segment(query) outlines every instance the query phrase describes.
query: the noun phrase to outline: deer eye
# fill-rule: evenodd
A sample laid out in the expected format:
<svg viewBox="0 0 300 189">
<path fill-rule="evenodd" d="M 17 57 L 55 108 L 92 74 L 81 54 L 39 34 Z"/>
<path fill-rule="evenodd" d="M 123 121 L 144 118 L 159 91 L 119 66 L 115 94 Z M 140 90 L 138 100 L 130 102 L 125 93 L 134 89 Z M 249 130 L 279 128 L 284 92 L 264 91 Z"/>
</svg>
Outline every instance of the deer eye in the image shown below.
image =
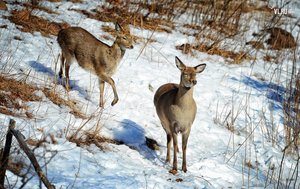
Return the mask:
<svg viewBox="0 0 300 189">
<path fill-rule="evenodd" d="M 127 37 L 124 36 L 123 39 L 126 40 L 127 40 Z"/>
</svg>

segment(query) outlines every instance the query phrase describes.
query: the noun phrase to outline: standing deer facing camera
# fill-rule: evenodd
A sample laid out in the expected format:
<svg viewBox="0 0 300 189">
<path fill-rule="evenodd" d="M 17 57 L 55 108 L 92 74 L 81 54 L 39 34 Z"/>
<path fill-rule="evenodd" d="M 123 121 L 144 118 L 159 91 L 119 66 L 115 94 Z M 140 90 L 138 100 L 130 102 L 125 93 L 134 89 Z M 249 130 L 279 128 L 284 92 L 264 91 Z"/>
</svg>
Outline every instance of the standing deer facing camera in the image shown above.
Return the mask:
<svg viewBox="0 0 300 189">
<path fill-rule="evenodd" d="M 59 32 L 57 40 L 60 46 L 62 51 L 61 60 L 61 65 L 59 73 L 59 77 L 62 78 L 63 71 L 66 78 L 66 87 L 69 91 L 69 69 L 72 62 L 75 59 L 80 66 L 86 70 L 89 71 L 98 76 L 99 83 L 100 95 L 99 106 L 103 108 L 104 104 L 103 95 L 105 82 L 109 84 L 112 87 L 114 95 L 114 99 L 111 104 L 113 107 L 118 101 L 118 97 L 114 81 L 111 77 L 115 72 L 117 67 L 124 55 L 126 49 L 133 49 L 133 41 L 131 35 L 125 33 L 120 25 L 116 23 L 115 28 L 117 32 L 117 36 L 112 46 L 108 46 L 108 45 L 100 41 L 86 30 L 80 27 L 72 27 L 64 29 Z"/>
<path fill-rule="evenodd" d="M 183 156 L 182 169 L 185 173 L 187 171 L 186 162 L 186 151 L 188 139 L 193 121 L 194 121 L 197 109 L 195 101 L 193 98 L 193 88 L 197 82 L 196 78 L 196 74 L 201 73 L 205 68 L 207 64 L 201 64 L 194 67 L 188 67 L 182 63 L 182 62 L 177 56 L 175 60 L 177 68 L 181 71 L 181 75 L 180 84 L 168 83 L 161 86 L 156 92 L 154 98 L 154 102 L 156 109 L 157 114 L 165 131 L 167 135 L 167 152 L 166 161 L 170 163 L 170 159 L 171 143 L 173 139 L 173 167 L 170 173 L 175 174 L 177 173 L 177 155 L 178 147 L 177 134 L 180 133 L 182 134 L 182 146 Z"/>
</svg>

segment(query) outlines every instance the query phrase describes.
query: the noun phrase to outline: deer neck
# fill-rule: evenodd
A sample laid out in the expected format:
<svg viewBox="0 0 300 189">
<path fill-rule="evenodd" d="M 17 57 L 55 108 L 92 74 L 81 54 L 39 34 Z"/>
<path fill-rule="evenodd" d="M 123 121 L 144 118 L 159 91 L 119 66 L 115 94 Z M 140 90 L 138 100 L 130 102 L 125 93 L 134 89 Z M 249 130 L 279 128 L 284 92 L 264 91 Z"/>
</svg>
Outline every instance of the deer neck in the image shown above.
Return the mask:
<svg viewBox="0 0 300 189">
<path fill-rule="evenodd" d="M 176 97 L 176 103 L 180 106 L 182 107 L 189 106 L 194 102 L 193 99 L 193 89 L 194 91 L 193 87 L 189 88 L 187 88 L 180 83 Z"/>
<path fill-rule="evenodd" d="M 121 57 L 119 58 L 122 59 L 125 53 L 126 49 L 121 47 L 116 39 L 115 41 L 112 46 L 112 47 L 115 51 L 116 52 L 116 56 L 117 56 Z"/>
</svg>

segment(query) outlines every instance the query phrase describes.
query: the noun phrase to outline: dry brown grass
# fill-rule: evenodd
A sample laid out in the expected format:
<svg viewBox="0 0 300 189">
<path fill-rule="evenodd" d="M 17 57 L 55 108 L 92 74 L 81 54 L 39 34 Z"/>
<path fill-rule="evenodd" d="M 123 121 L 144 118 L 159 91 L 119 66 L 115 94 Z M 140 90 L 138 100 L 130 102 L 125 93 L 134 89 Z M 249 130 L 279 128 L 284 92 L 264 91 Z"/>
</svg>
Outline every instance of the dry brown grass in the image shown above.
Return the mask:
<svg viewBox="0 0 300 189">
<path fill-rule="evenodd" d="M 203 37 L 209 36 L 211 32 L 203 34 L 204 29 L 217 32 L 217 36 L 218 35 L 222 34 L 229 38 L 231 38 L 242 33 L 248 29 L 243 29 L 247 24 L 249 22 L 242 17 L 245 13 L 257 14 L 253 12 L 259 12 L 259 14 L 271 14 L 273 10 L 269 8 L 266 4 L 258 6 L 254 3 L 244 0 L 239 0 L 235 1 L 231 0 L 219 0 L 213 2 L 203 1 L 198 3 L 194 3 L 190 8 L 193 12 L 191 21 L 185 24 L 185 27 L 194 27 L 193 29 L 198 30 L 198 33 Z M 215 36 L 212 40 L 215 40 Z M 195 29 L 194 25 L 197 27 Z M 212 37 L 207 37 L 209 39 Z"/>
<path fill-rule="evenodd" d="M 55 2 L 53 3 L 57 2 L 61 2 L 63 0 L 47 0 L 47 1 L 51 2 Z"/>
<path fill-rule="evenodd" d="M 270 45 L 272 49 L 277 50 L 279 50 L 289 48 L 294 48 L 298 45 L 297 44 L 292 34 L 283 29 L 277 27 L 273 27 L 266 30 L 266 32 L 270 33 L 270 37 L 266 42 Z"/>
<path fill-rule="evenodd" d="M 8 92 L 9 94 L 10 99 L 12 99 L 14 100 L 18 98 L 24 101 L 38 101 L 42 99 L 34 94 L 34 93 L 37 89 L 38 88 L 28 84 L 24 83 L 26 82 L 18 81 L 16 80 L 7 76 L 1 75 L 0 76 L 0 90 L 3 91 Z M 18 108 L 16 105 L 15 108 Z"/>
<path fill-rule="evenodd" d="M 277 27 L 273 26 L 275 27 L 271 27 L 264 29 L 263 28 L 260 32 L 251 34 L 253 35 L 253 36 L 258 38 L 260 40 L 256 41 L 252 41 L 245 43 L 252 45 L 252 47 L 256 48 L 257 49 L 264 49 L 259 47 L 263 46 L 263 44 L 264 42 L 270 46 L 268 47 L 272 50 L 273 50 L 293 49 L 297 47 L 297 43 L 293 35 L 289 32 L 284 29 Z"/>
<path fill-rule="evenodd" d="M 58 14 L 57 12 L 53 11 L 53 10 L 43 6 L 39 5 L 38 0 L 35 2 L 30 1 L 32 2 L 30 3 L 29 3 L 25 1 L 21 2 L 16 1 L 8 2 L 15 5 L 19 5 L 31 10 L 35 10 L 34 9 L 46 12 L 50 14 Z"/>
<path fill-rule="evenodd" d="M 23 177 L 25 176 L 23 172 L 24 168 L 26 167 L 26 163 L 21 161 L 21 160 L 18 161 L 14 160 L 10 160 L 9 159 L 8 164 L 7 170 L 11 171 L 14 175 L 19 175 L 17 176 Z"/>
<path fill-rule="evenodd" d="M 214 6 L 214 9 L 219 10 L 224 10 L 228 11 L 229 15 L 231 12 L 231 14 L 238 9 L 242 10 L 241 11 L 241 12 L 246 13 L 259 11 L 260 12 L 265 12 L 270 13 L 274 11 L 266 5 L 259 5 L 255 3 L 250 2 L 243 0 L 225 0 L 227 1 L 222 0 L 218 0 L 213 3 L 209 1 L 202 1 L 198 3 L 199 5 L 203 7 Z"/>
<path fill-rule="evenodd" d="M 43 88 L 43 90 L 42 90 L 46 97 L 49 99 L 55 104 L 61 107 L 61 106 L 65 106 L 71 109 L 70 113 L 74 115 L 76 118 L 87 119 L 87 116 L 79 110 L 79 109 L 76 104 L 77 104 L 76 101 L 75 101 L 71 99 L 66 100 L 61 97 L 57 92 L 52 89 L 47 88 Z"/>
<path fill-rule="evenodd" d="M 26 143 L 31 146 L 38 147 L 42 146 L 43 144 L 47 142 L 46 138 L 38 139 L 36 139 L 30 138 L 26 140 Z"/>
<path fill-rule="evenodd" d="M 31 137 L 26 140 L 26 143 L 31 146 L 35 146 L 33 147 L 37 148 L 45 145 L 45 143 L 50 144 L 56 144 L 58 143 L 54 135 L 53 134 L 49 134 L 48 137 L 44 135 L 43 135 L 44 137 L 39 139 L 33 138 Z"/>
<path fill-rule="evenodd" d="M 7 7 L 5 2 L 1 0 L 0 1 L 0 10 L 7 10 Z"/>
<path fill-rule="evenodd" d="M 80 0 L 69 0 L 70 2 L 75 3 L 81 3 L 84 1 Z M 46 1 L 53 2 L 62 2 L 62 0 L 48 0 Z"/>
<path fill-rule="evenodd" d="M 286 144 L 291 151 L 297 153 L 299 158 L 300 134 L 300 71 L 298 71 L 298 74 L 295 73 L 290 82 L 291 82 L 287 92 L 289 95 L 283 102 L 285 118 L 285 136 Z M 292 83 L 294 83 L 294 87 L 293 85 Z"/>
<path fill-rule="evenodd" d="M 25 83 L 25 82 L 18 81 L 12 78 L 7 77 L 9 76 L 0 75 L 0 113 L 8 115 L 17 116 L 26 116 L 24 117 L 32 118 L 32 114 L 28 112 L 27 113 L 28 107 L 25 102 L 32 101 L 40 101 L 41 99 L 40 97 L 34 94 L 37 89 L 36 87 L 30 85 Z M 17 114 L 17 110 L 21 110 L 22 109 L 26 111 L 24 114 L 18 113 Z"/>
<path fill-rule="evenodd" d="M 21 176 L 19 177 L 25 176 L 22 173 L 23 168 L 26 166 L 25 162 L 23 162 L 20 160 L 14 160 L 16 159 L 12 160 L 11 157 L 8 161 L 8 165 L 7 170 L 8 170 L 15 174 L 16 175 Z M 0 149 L 0 157 L 2 157 L 3 149 Z M 13 153 L 15 153 L 15 150 L 17 149 L 14 149 Z"/>
<path fill-rule="evenodd" d="M 148 2 L 144 1 L 140 0 L 142 1 L 132 1 L 131 4 L 139 7 L 139 9 L 142 9 L 147 11 L 148 13 L 144 16 L 148 18 L 149 14 L 155 14 L 166 17 L 166 18 L 171 19 L 172 19 L 177 16 L 176 13 L 183 12 L 188 8 L 188 4 L 186 1 L 178 0 L 165 0 Z M 181 11 L 177 11 L 178 10 L 179 10 Z"/>
<path fill-rule="evenodd" d="M 240 36 L 243 36 L 245 32 L 249 30 L 249 23 L 251 23 L 244 19 L 250 19 L 249 16 L 242 16 L 248 13 L 255 14 L 259 14 L 263 17 L 272 17 L 274 14 L 273 10 L 268 7 L 267 4 L 262 5 L 258 5 L 245 0 L 240 0 L 236 1 L 230 0 L 219 0 L 214 2 L 204 1 L 191 2 L 188 8 L 190 17 L 183 26 L 184 29 L 180 32 L 189 36 L 194 36 L 197 42 L 190 44 L 183 44 L 175 47 L 187 54 L 193 55 L 194 50 L 214 55 L 218 55 L 223 57 L 233 59 L 232 63 L 239 63 L 246 59 L 247 60 L 254 60 L 255 58 L 250 56 L 248 52 L 244 52 L 243 47 L 236 47 L 234 52 L 220 46 L 221 42 L 226 43 L 228 39 L 233 40 L 241 39 Z M 296 45 L 294 38 L 291 34 L 278 28 L 274 27 L 265 31 L 266 32 L 270 33 L 270 38 L 266 41 L 270 46 L 272 50 L 280 50 L 286 48 L 294 48 Z M 264 41 L 262 39 L 250 41 L 240 42 L 240 44 L 251 45 L 254 49 L 261 50 L 265 50 Z M 265 57 L 270 61 L 269 57 Z"/>
<path fill-rule="evenodd" d="M 229 36 L 236 35 L 239 31 L 241 15 L 243 14 L 244 8 L 247 4 L 245 0 L 234 1 L 230 0 L 220 0 L 212 2 L 205 1 L 198 3 L 195 2 L 191 4 L 189 8 L 192 13 L 190 19 L 187 24 L 196 25 L 201 26 L 199 32 L 200 34 L 203 29 L 208 28 Z"/>
<path fill-rule="evenodd" d="M 51 22 L 43 18 L 33 15 L 32 16 L 32 11 L 28 9 L 24 9 L 22 10 L 15 10 L 11 11 L 12 15 L 8 17 L 9 20 L 17 25 L 19 30 L 23 31 L 24 32 L 28 32 L 32 33 L 36 31 L 41 33 L 43 36 L 56 35 L 57 35 L 60 30 L 66 28 L 70 26 L 69 24 L 64 22 L 64 23 Z"/>
<path fill-rule="evenodd" d="M 259 41 L 258 41 L 252 40 L 254 41 L 250 41 L 246 42 L 246 45 L 250 45 L 254 48 L 258 50 L 261 49 L 265 49 L 263 42 Z"/>
<path fill-rule="evenodd" d="M 69 141 L 76 144 L 76 145 L 80 147 L 85 146 L 89 146 L 92 144 L 96 145 L 98 148 L 104 151 L 106 149 L 105 147 L 105 143 L 117 144 L 118 145 L 123 144 L 122 142 L 118 141 L 105 137 L 99 135 L 94 133 L 90 133 L 88 132 L 79 137 L 75 137 L 73 136 L 68 138 Z"/>
<path fill-rule="evenodd" d="M 263 58 L 264 61 L 269 62 L 275 63 L 278 61 L 275 61 L 276 57 L 274 56 L 272 56 L 268 54 L 266 54 Z"/>
<path fill-rule="evenodd" d="M 43 99 L 34 93 L 39 90 L 42 90 L 46 97 L 50 100 L 55 104 L 59 106 L 65 106 L 70 109 L 70 113 L 74 115 L 75 117 L 84 119 L 88 117 L 83 113 L 80 110 L 77 106 L 75 100 L 67 100 L 63 99 L 60 95 L 53 90 L 46 88 L 41 89 L 32 85 L 25 83 L 27 82 L 20 81 L 8 76 L 0 74 L 0 113 L 3 114 L 20 117 L 25 117 L 31 119 L 35 116 L 31 112 L 30 114 L 29 108 L 26 103 L 32 101 L 40 101 Z M 23 112 L 25 113 L 18 113 Z"/>
<path fill-rule="evenodd" d="M 90 18 L 98 20 L 104 22 L 117 22 L 121 24 L 122 25 L 130 25 L 144 29 L 159 32 L 165 32 L 170 33 L 175 27 L 173 22 L 169 20 L 161 18 L 151 18 L 146 15 L 143 15 L 139 10 L 137 11 L 131 12 L 129 6 L 130 6 L 130 2 L 120 5 L 120 3 L 115 3 L 110 4 L 113 6 L 109 7 L 101 7 L 101 9 L 96 9 L 92 10 L 92 12 L 85 10 L 75 9 L 71 9 L 73 10 L 83 14 Z"/>
<path fill-rule="evenodd" d="M 176 46 L 176 49 L 180 50 L 184 53 L 193 55 L 193 50 L 195 50 L 206 53 L 212 55 L 218 55 L 223 57 L 232 59 L 232 62 L 230 63 L 238 64 L 245 60 L 248 60 L 253 59 L 245 52 L 235 52 L 221 49 L 215 46 L 213 47 L 208 46 L 203 44 L 201 45 L 195 44 L 197 45 L 190 44 L 186 43 L 188 44 L 184 44 Z"/>
<path fill-rule="evenodd" d="M 138 35 L 133 35 L 131 34 L 132 37 L 135 42 L 147 42 L 145 41 L 152 42 L 156 42 L 156 40 L 142 37 L 136 36 Z M 106 26 L 102 26 L 102 31 L 106 32 L 115 37 L 116 37 L 116 33 L 114 28 L 112 27 Z M 103 35 L 101 36 L 107 39 L 109 39 L 109 37 L 107 36 L 103 36 Z"/>
</svg>

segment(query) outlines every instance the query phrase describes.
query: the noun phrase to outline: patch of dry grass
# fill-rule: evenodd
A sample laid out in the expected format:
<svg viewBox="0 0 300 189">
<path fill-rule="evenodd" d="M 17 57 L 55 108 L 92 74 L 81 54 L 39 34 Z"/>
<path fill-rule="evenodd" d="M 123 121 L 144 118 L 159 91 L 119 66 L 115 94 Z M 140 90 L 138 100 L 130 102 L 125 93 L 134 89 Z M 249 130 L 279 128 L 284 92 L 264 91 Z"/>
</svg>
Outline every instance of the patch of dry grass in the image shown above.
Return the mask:
<svg viewBox="0 0 300 189">
<path fill-rule="evenodd" d="M 105 143 L 117 144 L 118 145 L 123 144 L 122 142 L 118 141 L 105 137 L 99 135 L 94 133 L 90 133 L 88 132 L 83 135 L 79 137 L 75 137 L 73 136 L 68 138 L 69 141 L 76 144 L 76 145 L 81 147 L 82 146 L 89 146 L 92 144 L 96 145 L 98 148 L 104 151 L 105 149 Z"/>
<path fill-rule="evenodd" d="M 276 50 L 280 50 L 288 48 L 294 48 L 298 45 L 297 44 L 292 34 L 289 32 L 283 29 L 277 27 L 273 27 L 266 30 L 266 32 L 270 33 L 270 37 L 266 42 L 270 45 L 272 49 Z"/>
<path fill-rule="evenodd" d="M 221 49 L 215 46 L 211 47 L 207 45 L 201 44 L 203 45 L 194 44 L 196 45 L 192 44 L 186 43 L 188 44 L 184 44 L 176 46 L 176 49 L 181 50 L 183 53 L 188 54 L 193 54 L 193 50 L 195 50 L 206 53 L 212 55 L 217 55 L 221 56 L 225 58 L 229 58 L 233 60 L 232 63 L 237 64 L 238 64 L 245 60 L 249 60 L 252 58 L 245 52 L 235 52 Z"/>
<path fill-rule="evenodd" d="M 69 0 L 70 2 L 75 3 L 81 3 L 84 1 L 80 0 Z M 53 2 L 62 2 L 62 0 L 48 0 L 46 1 Z"/>
<path fill-rule="evenodd" d="M 152 18 L 146 15 L 143 15 L 140 10 L 136 11 L 130 11 L 130 2 L 121 5 L 117 3 L 113 3 L 111 7 L 106 7 L 104 6 L 98 9 L 95 9 L 91 11 L 84 10 L 78 9 L 70 9 L 72 10 L 80 13 L 92 19 L 95 19 L 104 22 L 117 22 L 122 25 L 130 25 L 144 29 L 159 32 L 165 32 L 170 33 L 175 27 L 174 23 L 172 21 L 162 18 Z"/>
<path fill-rule="evenodd" d="M 0 1 L 0 10 L 7 10 L 7 7 L 5 2 L 1 0 Z"/>
<path fill-rule="evenodd" d="M 9 94 L 10 99 L 14 100 L 18 98 L 24 101 L 37 101 L 41 100 L 41 98 L 35 95 L 34 94 L 34 93 L 37 89 L 38 88 L 28 84 L 24 83 L 26 82 L 18 81 L 16 80 L 7 76 L 1 75 L 0 76 L 0 90 L 3 91 L 8 92 Z M 13 107 L 17 108 L 19 107 L 15 106 Z"/>
<path fill-rule="evenodd" d="M 261 49 L 265 49 L 264 45 L 262 41 L 257 41 L 254 40 L 246 42 L 246 45 L 250 45 L 254 48 L 258 50 Z"/>
<path fill-rule="evenodd" d="M 132 37 L 135 42 L 144 42 L 148 41 L 149 42 L 156 42 L 156 40 L 155 39 L 151 39 L 137 36 L 138 35 L 133 35 L 131 34 Z M 103 24 L 102 29 L 103 31 L 108 33 L 113 36 L 116 37 L 116 33 L 114 28 L 113 27 L 105 26 Z M 110 37 L 107 36 L 101 36 L 107 39 Z"/>
<path fill-rule="evenodd" d="M 26 167 L 26 163 L 20 160 L 11 160 L 11 158 L 8 162 L 8 165 L 7 170 L 11 171 L 12 173 L 21 177 L 24 177 L 25 176 L 23 172 L 24 168 Z"/>
<path fill-rule="evenodd" d="M 34 101 L 40 101 L 42 97 L 35 95 L 35 90 L 36 92 L 37 88 L 26 83 L 21 81 L 18 81 L 14 79 L 7 76 L 1 75 L 0 76 L 0 113 L 8 115 L 17 116 L 24 116 L 29 118 L 33 118 L 32 117 L 31 113 L 27 112 L 28 108 L 28 106 L 23 102 Z M 22 110 L 20 109 L 26 110 L 25 114 L 23 114 L 17 113 L 17 110 Z"/>
<path fill-rule="evenodd" d="M 74 115 L 76 118 L 87 119 L 87 116 L 79 110 L 79 109 L 76 104 L 77 104 L 76 101 L 75 101 L 71 99 L 66 100 L 64 99 L 57 93 L 53 90 L 48 88 L 43 88 L 43 90 L 42 90 L 46 97 L 52 101 L 55 104 L 61 107 L 61 106 L 65 106 L 71 109 L 70 113 Z"/>
<path fill-rule="evenodd" d="M 32 11 L 28 9 L 24 9 L 22 10 L 15 10 L 11 11 L 11 16 L 8 17 L 9 20 L 17 25 L 19 30 L 23 31 L 24 32 L 29 32 L 31 33 L 36 31 L 41 33 L 43 36 L 56 35 L 57 35 L 60 30 L 71 26 L 67 23 L 63 22 L 64 23 L 51 22 L 41 17 L 36 16 L 32 15 Z"/>
<path fill-rule="evenodd" d="M 33 10 L 38 10 L 46 12 L 50 14 L 58 14 L 58 13 L 51 9 L 40 5 L 38 2 L 40 1 L 38 0 L 34 0 L 34 1 L 32 0 L 30 3 L 25 1 L 9 1 L 7 2 L 8 4 L 19 5 L 26 8 L 26 9 Z"/>
<path fill-rule="evenodd" d="M 285 136 L 286 144 L 289 149 L 291 152 L 295 152 L 298 156 L 299 158 L 300 135 L 300 71 L 298 71 L 298 73 L 295 72 L 291 79 L 288 90 L 287 94 L 288 94 L 286 99 L 285 99 L 283 103 L 285 118 L 284 116 L 285 126 Z M 296 62 L 293 63 L 296 64 Z"/>
<path fill-rule="evenodd" d="M 75 101 L 70 99 L 68 100 L 63 99 L 60 95 L 53 90 L 46 88 L 39 88 L 22 81 L 19 81 L 11 77 L 1 74 L 0 75 L 0 113 L 3 114 L 20 117 L 26 117 L 30 119 L 35 116 L 30 113 L 29 108 L 26 104 L 26 102 L 34 101 L 35 102 L 43 100 L 41 97 L 36 95 L 35 92 L 39 90 L 43 91 L 46 97 L 55 104 L 59 106 L 65 106 L 70 109 L 70 113 L 74 115 L 75 117 L 85 119 L 88 117 L 83 113 L 80 110 L 77 106 Z M 20 110 L 25 110 L 25 113 L 18 113 L 20 112 L 24 112 Z"/>
</svg>

